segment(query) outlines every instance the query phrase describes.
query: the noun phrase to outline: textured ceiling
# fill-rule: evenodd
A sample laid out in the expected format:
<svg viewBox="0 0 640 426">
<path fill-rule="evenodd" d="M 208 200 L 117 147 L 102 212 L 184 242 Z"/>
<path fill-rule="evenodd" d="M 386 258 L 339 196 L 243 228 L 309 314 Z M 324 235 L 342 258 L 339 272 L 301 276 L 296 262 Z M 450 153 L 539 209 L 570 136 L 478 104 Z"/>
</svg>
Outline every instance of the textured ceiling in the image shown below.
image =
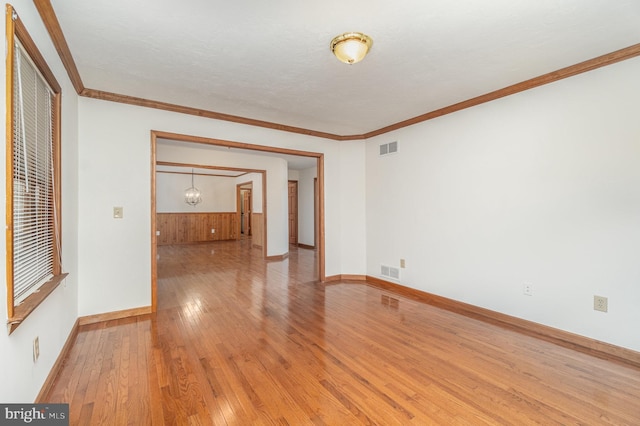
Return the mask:
<svg viewBox="0 0 640 426">
<path fill-rule="evenodd" d="M 587 60 L 640 42 L 640 0 L 456 0 L 345 1 L 255 0 L 221 1 L 217 0 L 51 0 L 85 87 L 341 135 L 361 134 Z M 328 47 L 333 36 L 349 31 L 363 31 L 374 39 L 373 49 L 363 62 L 350 66 L 335 60 Z"/>
</svg>

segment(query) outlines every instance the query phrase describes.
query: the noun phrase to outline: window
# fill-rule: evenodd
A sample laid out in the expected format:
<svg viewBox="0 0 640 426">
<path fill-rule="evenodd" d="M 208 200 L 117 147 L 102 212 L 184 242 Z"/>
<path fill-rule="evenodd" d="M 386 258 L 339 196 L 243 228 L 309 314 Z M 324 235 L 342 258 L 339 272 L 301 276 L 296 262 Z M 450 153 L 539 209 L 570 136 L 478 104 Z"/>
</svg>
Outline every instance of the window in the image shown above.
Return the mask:
<svg viewBox="0 0 640 426">
<path fill-rule="evenodd" d="M 11 77 L 7 90 L 8 105 L 13 105 L 7 111 L 7 164 L 7 292 L 10 332 L 18 326 L 57 286 L 66 275 L 62 273 L 60 254 L 60 88 L 53 75 L 11 6 L 7 5 L 7 75 Z"/>
</svg>

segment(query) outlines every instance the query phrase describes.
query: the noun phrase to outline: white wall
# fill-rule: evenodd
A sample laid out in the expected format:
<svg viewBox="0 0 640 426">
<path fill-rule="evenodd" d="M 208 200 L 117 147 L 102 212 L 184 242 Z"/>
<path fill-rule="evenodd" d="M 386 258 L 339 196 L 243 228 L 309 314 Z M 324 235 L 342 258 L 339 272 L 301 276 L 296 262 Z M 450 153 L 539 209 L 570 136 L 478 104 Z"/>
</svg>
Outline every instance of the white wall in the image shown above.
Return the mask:
<svg viewBox="0 0 640 426">
<path fill-rule="evenodd" d="M 340 257 L 346 264 L 359 265 L 344 274 L 360 275 L 365 266 L 360 267 L 360 260 L 362 255 L 367 249 L 368 230 L 366 226 L 367 208 L 366 198 L 367 190 L 366 183 L 356 178 L 364 173 L 376 173 L 376 171 L 366 169 L 365 154 L 365 146 L 358 141 L 342 141 L 340 147 L 341 155 L 342 187 L 340 205 L 340 216 L 349 219 L 344 221 L 341 233 Z M 353 239 L 361 243 L 363 247 L 353 250 Z M 388 244 L 384 240 L 381 244 Z"/>
<path fill-rule="evenodd" d="M 314 167 L 306 169 L 300 170 L 298 174 L 298 243 L 311 246 L 315 246 L 314 209 L 315 205 L 314 196 L 314 180 L 317 176 L 317 167 Z"/>
<path fill-rule="evenodd" d="M 294 170 L 290 169 L 288 171 L 288 180 L 293 181 L 298 181 L 299 179 L 300 174 L 298 170 Z"/>
<path fill-rule="evenodd" d="M 194 186 L 200 190 L 202 202 L 195 206 L 188 205 L 184 199 L 185 190 L 191 187 L 191 174 L 156 173 L 156 208 L 158 213 L 163 213 L 173 212 L 177 213 L 184 212 L 190 213 L 199 212 L 236 212 L 236 194 L 235 177 L 194 175 Z"/>
<path fill-rule="evenodd" d="M 245 183 L 250 182 L 252 183 L 252 196 L 251 201 L 252 207 L 251 209 L 252 213 L 263 213 L 263 200 L 262 173 L 249 173 L 242 176 L 237 177 L 234 182 L 234 186 Z M 236 193 L 234 196 L 238 195 Z"/>
<path fill-rule="evenodd" d="M 291 181 L 296 181 L 298 185 L 298 243 L 313 246 L 315 245 L 314 224 L 314 178 L 317 177 L 317 167 L 300 170 L 288 170 L 288 179 Z"/>
<path fill-rule="evenodd" d="M 640 245 L 640 57 L 442 117 L 369 140 L 366 147 L 367 273 L 378 277 L 381 263 L 397 267 L 404 257 L 408 266 L 400 271 L 402 284 L 635 350 L 640 350 L 640 269 L 638 259 Z M 379 157 L 378 145 L 392 141 L 399 141 L 399 154 Z M 593 295 L 609 297 L 609 313 L 593 311 Z M 523 296 L 523 283 L 533 284 L 534 296 Z"/>
<path fill-rule="evenodd" d="M 79 272 L 83 285 L 79 291 L 79 310 L 81 315 L 89 315 L 150 305 L 151 264 L 150 259 L 150 181 L 150 130 L 155 130 L 323 153 L 325 158 L 326 260 L 326 274 L 330 276 L 345 273 L 365 273 L 365 241 L 359 237 L 364 231 L 364 204 L 344 218 L 341 206 L 344 188 L 364 186 L 364 168 L 359 174 L 343 170 L 352 162 L 363 162 L 362 158 L 356 158 L 357 152 L 342 151 L 341 142 L 157 110 L 85 98 L 79 98 L 80 174 L 80 212 L 78 224 L 80 249 Z M 124 206 L 124 219 L 112 219 L 112 206 Z M 268 208 L 286 210 L 286 197 L 282 197 L 281 205 L 277 202 Z M 358 254 L 344 260 L 340 257 L 343 250 Z M 267 176 L 268 195 L 272 192 L 272 176 Z M 282 175 L 285 191 L 287 174 L 285 169 Z M 278 243 L 269 235 L 268 246 Z M 269 222 L 273 214 L 268 210 Z"/>
<path fill-rule="evenodd" d="M 69 273 L 68 277 L 10 336 L 5 332 L 0 333 L 0 399 L 4 403 L 33 402 L 63 346 L 78 315 L 77 304 L 78 272 L 78 235 L 76 226 L 78 215 L 77 191 L 78 177 L 77 97 L 36 10 L 32 1 L 12 1 L 19 16 L 62 87 L 62 254 L 64 271 Z M 40 342 L 40 359 L 34 363 L 32 359 L 32 342 L 37 335 Z M 0 317 L 7 319 L 7 293 L 3 290 L 0 297 Z M 4 98 L 6 91 L 5 82 L 6 70 L 4 64 L 0 68 L 0 89 Z M 0 154 L 0 173 L 5 177 L 6 149 L 1 149 Z M 5 186 L 1 185 L 0 200 L 4 210 L 6 202 Z M 6 264 L 3 260 L 0 264 L 0 276 L 6 277 Z M 4 259 L 6 255 L 6 244 L 0 244 L 0 255 Z M 1 102 L 0 114 L 4 117 L 6 113 L 5 102 Z M 4 118 L 0 123 L 3 136 L 6 124 Z M 2 19 L 3 31 L 6 26 Z"/>
</svg>

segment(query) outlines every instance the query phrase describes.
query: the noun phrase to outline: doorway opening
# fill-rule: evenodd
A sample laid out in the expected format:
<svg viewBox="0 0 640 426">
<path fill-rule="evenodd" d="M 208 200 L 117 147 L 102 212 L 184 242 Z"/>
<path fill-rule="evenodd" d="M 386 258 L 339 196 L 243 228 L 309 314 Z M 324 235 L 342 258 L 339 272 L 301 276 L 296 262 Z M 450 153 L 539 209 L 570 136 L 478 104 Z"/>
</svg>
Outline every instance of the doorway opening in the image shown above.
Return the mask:
<svg viewBox="0 0 640 426">
<path fill-rule="evenodd" d="M 318 279 L 323 282 L 326 280 L 325 269 L 325 237 L 324 214 L 324 154 L 317 152 L 305 151 L 259 145 L 209 138 L 151 130 L 151 269 L 152 280 L 151 284 L 152 312 L 157 311 L 157 227 L 156 219 L 157 215 L 156 198 L 156 173 L 158 140 L 162 141 L 203 145 L 209 147 L 214 151 L 223 149 L 241 153 L 283 158 L 305 158 L 313 160 L 316 168 L 317 188 L 317 203 L 315 208 L 317 212 L 317 217 L 315 221 L 317 225 L 317 238 L 314 245 L 317 251 L 317 263 Z M 268 231 L 270 229 L 267 214 L 268 208 L 265 194 L 263 198 L 263 233 L 262 249 L 264 257 L 269 258 Z M 251 232 L 252 244 L 256 244 L 255 238 L 257 234 L 255 214 L 247 228 Z M 268 177 L 264 172 L 263 185 L 266 194 L 266 181 Z"/>
<path fill-rule="evenodd" d="M 289 244 L 296 246 L 298 245 L 298 182 L 289 180 L 288 183 L 288 217 L 289 239 Z"/>
<path fill-rule="evenodd" d="M 237 206 L 236 210 L 238 227 L 237 239 L 248 239 L 252 237 L 253 225 L 252 227 L 253 219 L 253 182 L 247 182 L 236 185 L 236 194 Z"/>
</svg>

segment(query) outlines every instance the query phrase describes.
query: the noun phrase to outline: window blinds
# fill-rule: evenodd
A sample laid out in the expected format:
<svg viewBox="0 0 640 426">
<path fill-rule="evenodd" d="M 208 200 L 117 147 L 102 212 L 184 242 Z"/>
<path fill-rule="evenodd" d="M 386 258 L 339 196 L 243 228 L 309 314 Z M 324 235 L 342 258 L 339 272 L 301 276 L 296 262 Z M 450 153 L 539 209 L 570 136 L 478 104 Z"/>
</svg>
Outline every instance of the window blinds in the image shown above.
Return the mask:
<svg viewBox="0 0 640 426">
<path fill-rule="evenodd" d="M 17 304 L 51 278 L 53 274 L 54 215 L 53 154 L 53 93 L 20 44 L 16 41 L 14 67 L 13 182 L 13 271 L 14 303 Z"/>
</svg>

